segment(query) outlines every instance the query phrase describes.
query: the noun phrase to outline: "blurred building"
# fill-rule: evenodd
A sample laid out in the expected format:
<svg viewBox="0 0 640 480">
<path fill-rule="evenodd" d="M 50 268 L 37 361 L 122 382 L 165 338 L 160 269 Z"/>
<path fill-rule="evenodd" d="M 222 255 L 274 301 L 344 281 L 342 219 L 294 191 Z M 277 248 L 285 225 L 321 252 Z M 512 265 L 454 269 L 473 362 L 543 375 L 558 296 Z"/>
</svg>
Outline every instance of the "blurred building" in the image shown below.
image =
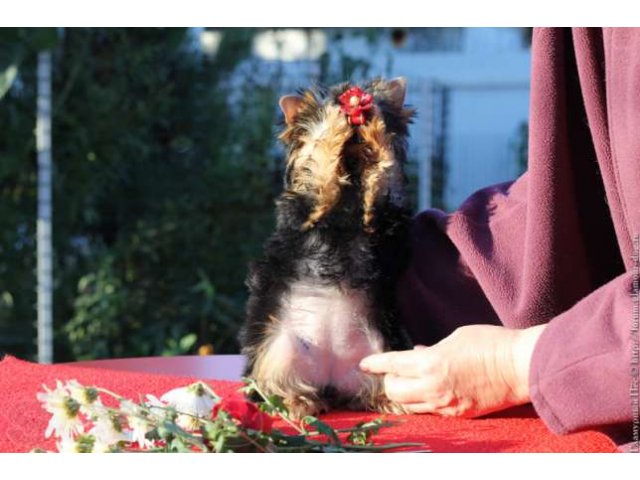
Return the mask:
<svg viewBox="0 0 640 480">
<path fill-rule="evenodd" d="M 418 117 L 412 128 L 411 153 L 411 170 L 415 177 L 416 202 L 419 209 L 434 206 L 450 210 L 455 209 L 469 194 L 482 187 L 516 178 L 526 167 L 526 133 L 530 72 L 530 28 L 448 28 L 318 29 L 289 28 L 260 30 L 254 38 L 254 57 L 261 60 L 266 72 L 280 71 L 283 91 L 291 91 L 319 80 L 343 81 L 349 79 L 356 81 L 379 75 L 386 77 L 405 76 L 408 81 L 408 102 L 418 109 Z M 220 32 L 208 29 L 201 32 L 203 50 L 213 52 L 219 43 Z"/>
<path fill-rule="evenodd" d="M 512 28 L 444 28 L 440 29 L 413 29 L 406 32 L 405 44 L 396 49 L 391 74 L 406 76 L 409 80 L 408 101 L 418 108 L 419 115 L 412 133 L 414 158 L 422 172 L 423 184 L 420 191 L 424 192 L 426 182 L 433 188 L 430 196 L 420 196 L 420 207 L 424 208 L 431 203 L 449 210 L 456 208 L 470 194 L 482 187 L 516 178 L 522 171 L 526 159 L 522 158 L 524 147 L 528 107 L 530 64 L 529 30 Z"/>
</svg>

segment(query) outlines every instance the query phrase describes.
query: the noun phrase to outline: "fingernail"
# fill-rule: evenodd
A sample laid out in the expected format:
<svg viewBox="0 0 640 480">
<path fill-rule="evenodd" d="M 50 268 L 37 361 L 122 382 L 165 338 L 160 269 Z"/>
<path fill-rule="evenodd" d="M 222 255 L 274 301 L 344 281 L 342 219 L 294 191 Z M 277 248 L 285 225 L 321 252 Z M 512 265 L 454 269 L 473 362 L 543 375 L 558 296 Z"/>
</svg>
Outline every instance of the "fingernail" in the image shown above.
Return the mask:
<svg viewBox="0 0 640 480">
<path fill-rule="evenodd" d="M 359 366 L 361 370 L 368 370 L 369 368 L 369 361 L 366 359 L 364 359 L 360 361 Z"/>
</svg>

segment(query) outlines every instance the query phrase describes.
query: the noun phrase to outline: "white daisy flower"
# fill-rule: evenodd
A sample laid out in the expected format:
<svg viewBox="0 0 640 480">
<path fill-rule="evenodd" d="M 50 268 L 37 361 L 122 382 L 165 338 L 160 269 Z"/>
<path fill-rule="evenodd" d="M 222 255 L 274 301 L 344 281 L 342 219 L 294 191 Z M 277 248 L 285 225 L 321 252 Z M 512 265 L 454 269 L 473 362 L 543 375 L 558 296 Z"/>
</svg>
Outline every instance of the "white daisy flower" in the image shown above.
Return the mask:
<svg viewBox="0 0 640 480">
<path fill-rule="evenodd" d="M 58 379 L 56 382 L 56 387 L 54 390 L 50 390 L 47 386 L 43 384 L 44 392 L 39 392 L 36 396 L 39 401 L 43 403 L 43 408 L 50 413 L 55 413 L 59 410 L 64 408 L 64 400 L 69 396 L 62 383 Z"/>
<path fill-rule="evenodd" d="M 91 418 L 99 415 L 99 411 L 102 410 L 103 405 L 99 397 L 99 394 L 96 388 L 92 387 L 85 387 L 76 380 L 69 380 L 65 385 L 65 387 L 73 399 L 81 405 L 80 411 Z"/>
<path fill-rule="evenodd" d="M 167 410 L 168 404 L 163 402 L 155 396 L 147 393 L 145 403 L 149 410 L 150 414 L 154 419 L 158 420 L 162 420 L 166 418 L 168 413 Z"/>
<path fill-rule="evenodd" d="M 91 453 L 94 451 L 95 437 L 88 435 L 80 435 L 77 439 L 63 438 L 55 444 L 59 453 Z"/>
<path fill-rule="evenodd" d="M 92 387 L 85 387 L 76 380 L 74 379 L 66 382 L 65 387 L 73 399 L 75 400 L 83 406 L 89 405 L 99 400 L 99 394 L 96 388 Z"/>
<path fill-rule="evenodd" d="M 142 449 L 150 447 L 154 445 L 152 441 L 146 438 L 146 434 L 153 429 L 153 425 L 145 419 L 145 412 L 137 405 L 130 401 L 125 399 L 120 402 L 121 411 L 125 414 L 130 428 L 130 432 L 126 432 L 130 435 L 130 442 L 137 442 Z"/>
<path fill-rule="evenodd" d="M 67 437 L 63 437 L 59 442 L 56 442 L 56 447 L 59 453 L 78 453 L 76 446 L 76 441 L 71 438 Z"/>
<path fill-rule="evenodd" d="M 192 431 L 196 430 L 200 427 L 201 423 L 198 417 L 195 417 L 191 415 L 180 414 L 175 418 L 175 423 L 184 430 L 188 431 Z"/>
<path fill-rule="evenodd" d="M 153 441 L 146 438 L 146 434 L 154 428 L 144 419 L 139 417 L 134 416 L 132 417 L 128 417 L 128 420 L 130 428 L 131 442 L 135 443 L 137 442 L 141 449 L 148 448 L 154 446 Z"/>
<path fill-rule="evenodd" d="M 90 429 L 88 433 L 94 436 L 96 441 L 93 451 L 108 451 L 110 447 L 122 441 L 127 442 L 131 441 L 132 436 L 131 431 L 125 430 L 123 426 L 123 422 L 121 417 L 111 412 L 107 412 L 98 416 L 94 422 L 94 426 Z"/>
<path fill-rule="evenodd" d="M 174 389 L 162 395 L 161 400 L 174 407 L 179 414 L 176 423 L 181 427 L 188 430 L 199 428 L 200 422 L 196 417 L 205 418 L 210 418 L 213 406 L 219 400 L 212 395 L 209 388 L 201 382 L 197 382 L 188 386 Z"/>
<path fill-rule="evenodd" d="M 114 444 L 110 444 L 102 442 L 100 439 L 96 438 L 93 448 L 92 453 L 113 453 L 115 448 Z M 116 449 L 115 451 L 120 451 Z"/>
<path fill-rule="evenodd" d="M 45 437 L 49 438 L 54 432 L 57 437 L 66 438 L 71 438 L 76 434 L 83 433 L 84 428 L 82 419 L 79 414 L 80 410 L 80 404 L 71 397 L 60 381 L 57 381 L 55 390 L 51 390 L 44 384 L 45 393 L 41 392 L 37 394 L 37 399 L 43 403 L 43 408 L 52 415 L 45 433 Z"/>
</svg>

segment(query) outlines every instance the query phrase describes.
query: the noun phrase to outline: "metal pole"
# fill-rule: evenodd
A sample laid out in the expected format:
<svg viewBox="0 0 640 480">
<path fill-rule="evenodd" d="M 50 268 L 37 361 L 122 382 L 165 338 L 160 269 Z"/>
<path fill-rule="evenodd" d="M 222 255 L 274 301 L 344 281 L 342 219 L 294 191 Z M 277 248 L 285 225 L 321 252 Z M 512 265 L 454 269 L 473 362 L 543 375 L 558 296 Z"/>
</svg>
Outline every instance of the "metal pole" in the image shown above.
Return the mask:
<svg viewBox="0 0 640 480">
<path fill-rule="evenodd" d="M 425 87 L 422 93 L 424 109 L 424 131 L 423 144 L 424 148 L 418 159 L 418 211 L 422 211 L 431 207 L 432 162 L 434 151 L 434 127 L 435 115 L 434 108 L 435 104 L 434 99 L 434 87 L 433 82 L 429 81 L 423 86 Z"/>
<path fill-rule="evenodd" d="M 37 112 L 36 129 L 38 172 L 37 243 L 37 319 L 38 341 L 38 362 L 43 363 L 52 363 L 53 359 L 52 281 L 52 209 L 51 196 L 52 184 L 51 180 L 52 172 L 51 141 L 51 51 L 43 51 L 38 54 L 37 75 Z"/>
</svg>

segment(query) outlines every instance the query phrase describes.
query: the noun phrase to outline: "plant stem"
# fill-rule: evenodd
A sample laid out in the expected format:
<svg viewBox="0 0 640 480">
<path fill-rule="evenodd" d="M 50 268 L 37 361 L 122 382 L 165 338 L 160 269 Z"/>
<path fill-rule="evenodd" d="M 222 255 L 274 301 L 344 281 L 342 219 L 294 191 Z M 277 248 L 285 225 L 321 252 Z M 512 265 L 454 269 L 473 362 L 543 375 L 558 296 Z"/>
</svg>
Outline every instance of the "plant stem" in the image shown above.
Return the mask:
<svg viewBox="0 0 640 480">
<path fill-rule="evenodd" d="M 268 404 L 274 408 L 279 417 L 283 419 L 287 424 L 296 430 L 299 434 L 303 435 L 307 433 L 306 431 L 289 419 L 287 415 L 284 415 L 281 411 L 277 409 L 277 407 L 270 402 L 266 394 L 261 391 L 257 384 L 254 380 L 250 380 L 250 385 L 252 389 L 262 397 L 264 402 Z"/>
</svg>

